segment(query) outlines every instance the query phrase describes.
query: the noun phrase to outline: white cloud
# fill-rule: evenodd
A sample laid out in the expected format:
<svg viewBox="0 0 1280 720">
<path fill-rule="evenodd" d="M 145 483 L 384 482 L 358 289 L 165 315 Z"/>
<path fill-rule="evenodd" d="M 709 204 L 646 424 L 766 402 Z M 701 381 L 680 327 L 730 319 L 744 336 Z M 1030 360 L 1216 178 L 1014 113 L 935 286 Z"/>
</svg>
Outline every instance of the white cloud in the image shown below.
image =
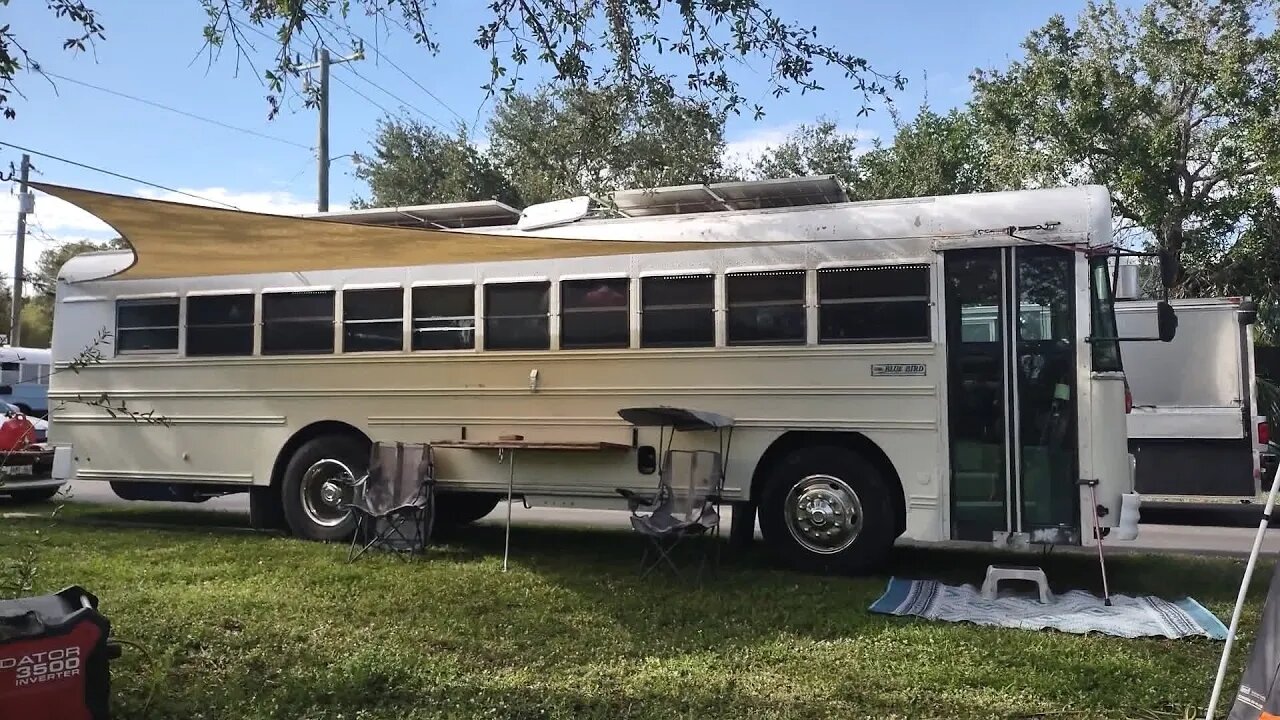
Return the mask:
<svg viewBox="0 0 1280 720">
<path fill-rule="evenodd" d="M 784 142 L 789 134 L 798 127 L 794 125 L 777 126 L 755 129 L 735 140 L 727 141 L 723 155 L 727 164 L 737 164 L 745 166 L 753 165 L 769 147 L 775 146 Z"/>
<path fill-rule="evenodd" d="M 56 236 L 65 234 L 89 236 L 104 236 L 108 238 L 113 236 L 111 228 L 99 219 L 71 204 L 54 197 L 37 192 L 35 196 L 34 212 L 28 215 L 28 226 L 35 232 L 41 232 Z M 15 231 L 18 206 L 17 185 L 13 185 L 10 192 L 0 195 L 0 219 L 8 224 L 6 231 Z"/>
</svg>

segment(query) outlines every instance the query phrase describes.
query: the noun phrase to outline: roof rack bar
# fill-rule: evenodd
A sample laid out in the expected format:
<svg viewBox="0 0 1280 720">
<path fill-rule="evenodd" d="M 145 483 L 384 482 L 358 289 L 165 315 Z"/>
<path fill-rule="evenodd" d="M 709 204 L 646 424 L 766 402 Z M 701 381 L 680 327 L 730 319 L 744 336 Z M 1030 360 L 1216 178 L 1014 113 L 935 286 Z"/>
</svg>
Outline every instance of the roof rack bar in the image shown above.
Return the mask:
<svg viewBox="0 0 1280 720">
<path fill-rule="evenodd" d="M 705 192 L 727 210 L 734 210 L 739 209 L 728 202 L 714 191 L 709 184 L 704 184 L 703 188 Z"/>
</svg>

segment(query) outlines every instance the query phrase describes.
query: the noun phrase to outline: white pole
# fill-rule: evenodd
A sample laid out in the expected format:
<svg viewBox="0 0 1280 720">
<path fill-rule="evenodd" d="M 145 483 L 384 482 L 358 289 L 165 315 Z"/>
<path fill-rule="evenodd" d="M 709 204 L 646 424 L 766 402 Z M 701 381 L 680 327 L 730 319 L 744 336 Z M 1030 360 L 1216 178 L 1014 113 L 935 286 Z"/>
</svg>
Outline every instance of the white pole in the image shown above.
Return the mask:
<svg viewBox="0 0 1280 720">
<path fill-rule="evenodd" d="M 1245 598 L 1258 557 L 1260 553 L 1265 534 L 1280 486 L 1280 467 L 1278 467 L 1272 483 L 1259 526 L 1251 550 L 1241 585 L 1237 597 L 1210 700 L 1205 716 L 1206 720 L 1212 720 L 1221 692 L 1231 651 L 1241 615 Z"/>
<path fill-rule="evenodd" d="M 504 545 L 503 572 L 507 572 L 510 538 L 512 507 L 512 501 L 515 466 L 515 450 L 511 449 L 509 456 L 510 469 L 507 498 L 507 506 L 506 535 Z"/>
</svg>

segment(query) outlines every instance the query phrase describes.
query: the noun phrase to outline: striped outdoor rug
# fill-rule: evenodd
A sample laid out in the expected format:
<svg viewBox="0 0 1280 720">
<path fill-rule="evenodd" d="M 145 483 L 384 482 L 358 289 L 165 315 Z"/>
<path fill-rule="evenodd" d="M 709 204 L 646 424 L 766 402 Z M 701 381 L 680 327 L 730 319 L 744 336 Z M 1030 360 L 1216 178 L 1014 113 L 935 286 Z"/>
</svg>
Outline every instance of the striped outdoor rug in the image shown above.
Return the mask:
<svg viewBox="0 0 1280 720">
<path fill-rule="evenodd" d="M 1033 596 L 1002 593 L 994 600 L 984 599 L 977 587 L 970 585 L 951 586 L 934 580 L 915 580 L 894 577 L 890 579 L 887 591 L 869 608 L 872 612 L 901 616 L 918 616 L 926 619 L 1035 630 L 1050 629 L 1079 634 L 1094 632 L 1128 638 L 1155 636 L 1169 638 L 1202 636 L 1217 640 L 1226 639 L 1227 629 L 1219 619 L 1191 597 L 1171 602 L 1152 596 L 1111 595 L 1112 606 L 1105 606 L 1102 598 L 1078 589 L 1055 595 L 1052 603 L 1042 604 Z"/>
</svg>

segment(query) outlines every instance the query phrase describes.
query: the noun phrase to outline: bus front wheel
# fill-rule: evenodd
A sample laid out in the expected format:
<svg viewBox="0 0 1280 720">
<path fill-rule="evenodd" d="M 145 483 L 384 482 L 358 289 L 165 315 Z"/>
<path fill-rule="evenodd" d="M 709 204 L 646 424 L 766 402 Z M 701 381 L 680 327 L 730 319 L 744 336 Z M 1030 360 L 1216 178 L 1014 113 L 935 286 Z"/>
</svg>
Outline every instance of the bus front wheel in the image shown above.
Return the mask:
<svg viewBox="0 0 1280 720">
<path fill-rule="evenodd" d="M 348 538 L 354 528 L 354 520 L 342 505 L 351 500 L 351 483 L 367 472 L 369 452 L 367 444 L 352 436 L 339 434 L 316 437 L 299 447 L 286 466 L 281 486 L 281 497 L 286 521 L 292 534 L 301 538 L 320 541 L 336 541 Z"/>
<path fill-rule="evenodd" d="M 774 466 L 766 482 L 760 508 L 761 529 L 768 547 L 791 567 L 806 571 L 863 574 L 877 570 L 886 560 L 894 542 L 894 516 L 887 483 L 875 466 L 852 449 L 834 446 L 819 446 L 796 449 Z"/>
</svg>

